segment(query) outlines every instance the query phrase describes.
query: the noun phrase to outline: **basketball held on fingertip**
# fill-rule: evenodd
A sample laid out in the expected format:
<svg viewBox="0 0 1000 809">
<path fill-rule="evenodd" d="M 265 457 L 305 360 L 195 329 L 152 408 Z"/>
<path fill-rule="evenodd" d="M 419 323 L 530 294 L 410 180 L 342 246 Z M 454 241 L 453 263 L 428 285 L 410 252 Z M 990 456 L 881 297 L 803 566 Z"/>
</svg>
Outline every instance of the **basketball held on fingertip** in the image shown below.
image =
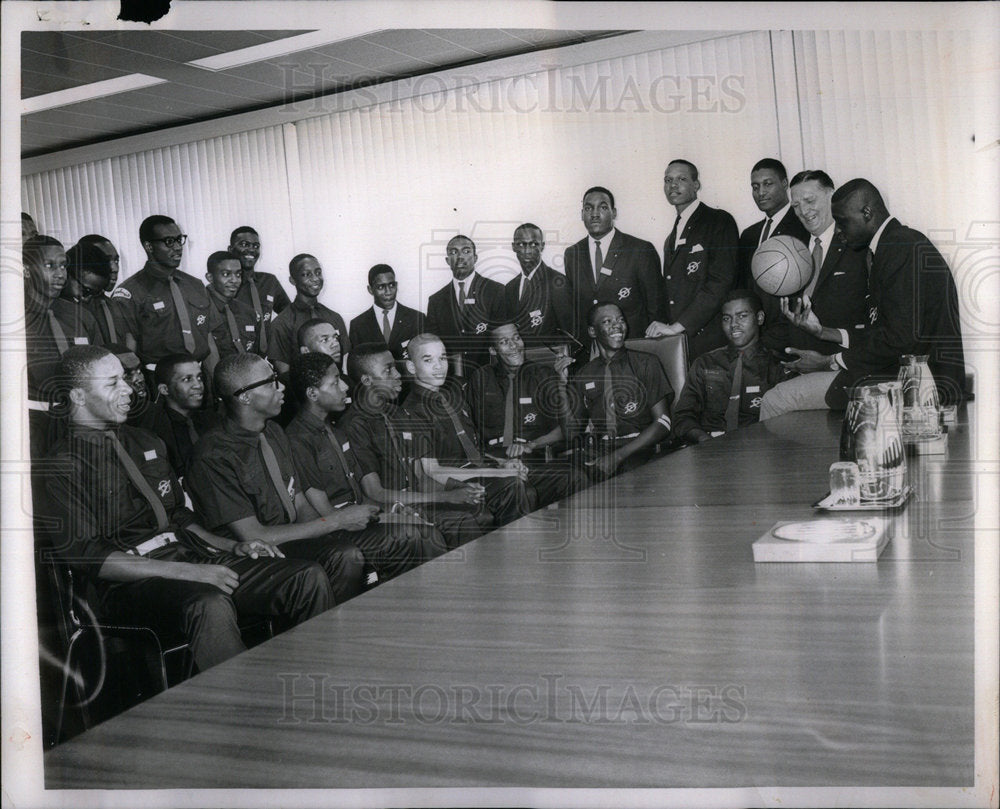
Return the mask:
<svg viewBox="0 0 1000 809">
<path fill-rule="evenodd" d="M 751 271 L 754 279 L 762 291 L 775 296 L 789 296 L 797 293 L 806 287 L 812 275 L 812 258 L 806 245 L 794 237 L 787 235 L 778 235 L 763 242 L 756 250 L 751 261 Z"/>
</svg>

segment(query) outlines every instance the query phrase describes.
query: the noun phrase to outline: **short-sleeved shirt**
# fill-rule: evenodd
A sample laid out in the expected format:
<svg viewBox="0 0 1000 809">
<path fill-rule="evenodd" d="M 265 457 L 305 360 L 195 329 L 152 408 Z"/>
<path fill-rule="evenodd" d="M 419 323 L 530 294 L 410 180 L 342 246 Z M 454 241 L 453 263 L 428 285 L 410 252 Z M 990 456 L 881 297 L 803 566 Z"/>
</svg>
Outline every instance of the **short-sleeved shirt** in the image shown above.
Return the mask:
<svg viewBox="0 0 1000 809">
<path fill-rule="evenodd" d="M 220 359 L 237 353 L 236 340 L 238 340 L 244 351 L 256 353 L 258 349 L 258 322 L 253 308 L 244 304 L 235 298 L 227 301 L 210 286 L 206 286 L 209 297 L 219 316 L 219 322 L 213 333 L 218 348 Z M 226 313 L 227 308 L 233 313 L 236 335 L 233 335 Z"/>
<path fill-rule="evenodd" d="M 136 342 L 136 352 L 143 364 L 152 365 L 170 354 L 186 352 L 178 313 L 175 308 L 168 275 L 148 261 L 141 270 L 121 283 L 112 293 L 117 318 L 116 323 L 122 334 L 132 334 Z M 199 362 L 209 354 L 209 337 L 219 326 L 219 313 L 211 304 L 205 285 L 187 273 L 177 270 L 173 273 L 188 310 L 194 342 L 193 354 Z"/>
<path fill-rule="evenodd" d="M 606 406 L 605 385 L 605 367 L 609 364 L 611 368 L 612 393 L 615 409 L 616 435 L 621 436 L 640 432 L 653 422 L 652 406 L 673 392 L 657 358 L 652 355 L 628 350 L 623 348 L 607 363 L 599 356 L 587 363 L 571 381 L 575 396 L 575 411 L 586 413 L 600 437 L 609 434 Z"/>
<path fill-rule="evenodd" d="M 273 361 L 283 362 L 290 366 L 294 358 L 299 352 L 297 341 L 298 330 L 303 324 L 312 319 L 317 318 L 330 323 L 336 331 L 341 345 L 342 358 L 351 350 L 347 329 L 343 319 L 338 313 L 319 303 L 309 306 L 298 297 L 271 322 L 271 338 L 267 356 Z"/>
<path fill-rule="evenodd" d="M 282 285 L 273 274 L 254 269 L 253 276 L 253 283 L 257 286 L 263 316 L 269 321 L 272 317 L 272 313 L 280 313 L 289 305 L 290 300 Z M 253 309 L 253 304 L 250 285 L 247 281 L 246 273 L 244 270 L 244 279 L 234 299 Z"/>
<path fill-rule="evenodd" d="M 83 306 L 87 308 L 95 319 L 101 334 L 104 344 L 119 343 L 124 343 L 124 335 L 118 333 L 118 327 L 115 321 L 114 306 L 109 295 L 99 294 L 89 297 L 83 301 Z M 110 330 L 114 327 L 114 333 Z"/>
<path fill-rule="evenodd" d="M 25 299 L 25 334 L 27 362 L 28 398 L 36 401 L 49 402 L 53 392 L 52 387 L 59 370 L 61 354 L 52 329 L 48 314 L 50 310 L 62 328 L 66 338 L 67 346 L 92 344 L 100 346 L 103 342 L 98 326 L 91 313 L 84 307 L 65 299 L 59 298 L 49 301 L 42 301 L 32 294 L 26 294 Z"/>
<path fill-rule="evenodd" d="M 311 488 L 324 492 L 334 506 L 355 502 L 355 496 L 347 475 L 351 474 L 359 488 L 363 473 L 353 450 L 349 437 L 338 427 L 331 425 L 309 412 L 301 409 L 288 426 L 286 432 L 301 474 L 301 489 L 305 491 Z M 346 473 L 326 431 L 328 426 L 342 450 L 348 469 Z"/>
<path fill-rule="evenodd" d="M 534 440 L 550 432 L 561 423 L 560 419 L 566 415 L 566 402 L 559 376 L 552 367 L 536 363 L 525 363 L 516 370 L 513 382 L 513 438 L 527 441 Z M 510 377 L 501 367 L 488 365 L 477 368 L 469 380 L 466 395 L 484 449 L 502 442 L 505 423 L 507 390 L 510 384 Z"/>
<path fill-rule="evenodd" d="M 184 483 L 199 519 L 205 526 L 223 536 L 236 538 L 228 524 L 254 516 L 264 526 L 288 525 L 289 520 L 281 498 L 267 472 L 260 448 L 259 433 L 246 430 L 227 417 L 221 424 L 205 433 L 198 443 Z M 294 502 L 301 478 L 288 439 L 279 426 L 269 421 L 265 427 L 264 434 L 276 457 L 282 483 Z"/>
<path fill-rule="evenodd" d="M 139 425 L 160 437 L 166 445 L 168 459 L 176 475 L 181 479 L 185 476 L 196 444 L 200 436 L 218 424 L 219 418 L 217 413 L 210 409 L 199 409 L 187 417 L 166 404 L 165 399 L 161 397 L 147 408 Z"/>
<path fill-rule="evenodd" d="M 361 468 L 362 476 L 377 473 L 383 487 L 392 490 L 404 490 L 410 488 L 413 483 L 415 462 L 431 451 L 427 445 L 418 453 L 417 441 L 414 440 L 413 419 L 405 414 L 394 402 L 386 404 L 385 412 L 367 412 L 360 409 L 357 400 L 339 420 L 338 425 L 350 439 L 352 448 Z"/>
<path fill-rule="evenodd" d="M 56 552 L 84 573 L 95 577 L 108 556 L 115 551 L 127 552 L 161 532 L 152 507 L 128 476 L 111 442 L 101 430 L 74 427 L 52 447 L 47 460 L 50 466 L 45 481 L 54 515 L 65 528 L 66 543 Z M 194 520 L 194 514 L 184 506 L 183 492 L 169 464 L 165 445 L 157 436 L 140 428 L 123 425 L 114 429 L 121 444 L 165 509 L 169 524 L 166 530 L 172 530 L 180 541 L 200 556 L 207 556 L 199 540 L 182 530 Z"/>
<path fill-rule="evenodd" d="M 694 360 L 674 411 L 674 433 L 684 438 L 699 428 L 705 432 L 726 431 L 726 413 L 731 393 L 737 359 L 739 352 L 730 345 L 703 354 Z M 762 396 L 783 378 L 783 365 L 758 341 L 752 348 L 744 352 L 740 394 L 739 427 L 759 421 Z"/>
<path fill-rule="evenodd" d="M 454 425 L 441 403 L 443 397 L 456 417 L 460 427 L 477 447 L 481 445 L 471 414 L 460 386 L 452 379 L 439 389 L 431 390 L 418 384 L 413 385 L 410 392 L 403 403 L 404 417 L 408 418 L 414 440 L 421 456 L 434 458 L 444 465 L 462 466 L 470 463 Z"/>
</svg>

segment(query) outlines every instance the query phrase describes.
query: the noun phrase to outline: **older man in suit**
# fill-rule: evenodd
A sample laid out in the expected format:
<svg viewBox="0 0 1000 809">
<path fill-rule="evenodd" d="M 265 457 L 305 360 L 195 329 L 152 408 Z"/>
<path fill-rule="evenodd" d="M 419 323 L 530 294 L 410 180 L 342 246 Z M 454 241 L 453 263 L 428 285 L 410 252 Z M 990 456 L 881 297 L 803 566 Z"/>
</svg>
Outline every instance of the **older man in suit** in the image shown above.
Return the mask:
<svg viewBox="0 0 1000 809">
<path fill-rule="evenodd" d="M 754 203 L 766 217 L 742 231 L 739 241 L 739 262 L 737 288 L 752 289 L 751 260 L 756 249 L 769 238 L 780 235 L 790 235 L 805 244 L 809 243 L 809 233 L 795 214 L 789 199 L 789 183 L 785 166 L 777 159 L 765 158 L 758 161 L 751 170 L 750 181 Z"/>
<path fill-rule="evenodd" d="M 701 187 L 697 167 L 685 159 L 669 162 L 664 175 L 664 194 L 677 213 L 673 228 L 664 245 L 664 276 L 667 300 L 661 315 L 665 322 L 654 321 L 645 332 L 647 337 L 685 333 L 688 338 L 689 362 L 702 353 L 725 345 L 721 322 L 721 306 L 726 293 L 733 288 L 736 279 L 739 233 L 734 219 L 728 212 L 705 205 L 696 197 Z"/>
<path fill-rule="evenodd" d="M 475 268 L 478 257 L 475 244 L 468 236 L 458 235 L 449 240 L 446 250 L 446 260 L 452 272 L 453 279 L 429 298 L 425 330 L 440 337 L 453 360 L 460 358 L 460 363 L 453 362 L 452 369 L 458 371 L 460 365 L 461 375 L 468 376 L 476 368 L 489 363 L 489 330 L 505 319 L 504 289 L 502 285 L 477 273 Z"/>
<path fill-rule="evenodd" d="M 803 375 L 779 384 L 765 395 L 761 410 L 761 420 L 801 409 L 841 409 L 846 405 L 848 389 L 867 377 L 896 376 L 902 354 L 927 355 L 942 403 L 955 403 L 963 398 L 965 370 L 956 285 L 946 261 L 924 234 L 906 227 L 890 215 L 878 190 L 869 180 L 857 178 L 841 186 L 832 197 L 832 215 L 849 248 L 863 250 L 869 269 L 867 310 L 870 324 L 860 339 L 824 325 L 806 300 L 797 312 L 784 303 L 782 309 L 794 324 L 824 340 L 839 344 L 842 350 L 830 356 L 813 351 L 790 349 L 799 358 L 789 365 Z"/>
<path fill-rule="evenodd" d="M 397 303 L 398 284 L 393 268 L 386 264 L 377 264 L 369 269 L 367 291 L 373 296 L 374 305 L 351 320 L 349 330 L 350 340 L 353 345 L 373 343 L 386 345 L 397 362 L 405 359 L 404 353 L 410 339 L 424 330 L 424 313 Z"/>
<path fill-rule="evenodd" d="M 546 337 L 557 335 L 574 334 L 570 288 L 566 277 L 546 265 L 542 260 L 542 252 L 545 246 L 542 230 L 531 222 L 519 226 L 514 232 L 511 247 L 517 258 L 521 272 L 505 285 L 505 299 L 507 318 L 515 324 L 526 346 L 545 342 Z"/>
<path fill-rule="evenodd" d="M 652 244 L 617 230 L 614 225 L 617 213 L 612 191 L 596 185 L 585 192 L 582 203 L 581 218 L 589 235 L 565 250 L 564 257 L 565 272 L 573 291 L 573 312 L 577 339 L 583 347 L 577 359 L 581 363 L 587 362 L 595 351 L 593 338 L 589 333 L 585 315 L 597 302 L 614 302 L 622 311 L 630 334 L 640 337 L 657 317 L 663 306 L 663 286 L 658 255 Z"/>
</svg>

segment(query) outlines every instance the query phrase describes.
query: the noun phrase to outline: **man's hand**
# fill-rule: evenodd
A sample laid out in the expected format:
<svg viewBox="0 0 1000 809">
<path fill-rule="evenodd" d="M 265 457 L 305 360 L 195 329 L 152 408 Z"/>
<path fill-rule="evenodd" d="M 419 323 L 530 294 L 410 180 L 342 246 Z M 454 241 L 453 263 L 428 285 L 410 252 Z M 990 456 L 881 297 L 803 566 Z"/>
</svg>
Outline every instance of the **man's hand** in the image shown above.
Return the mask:
<svg viewBox="0 0 1000 809">
<path fill-rule="evenodd" d="M 659 321 L 654 321 L 646 328 L 645 337 L 652 338 L 663 336 L 669 336 L 679 334 L 684 331 L 684 327 L 679 323 L 665 324 Z"/>
<path fill-rule="evenodd" d="M 522 481 L 526 481 L 528 476 L 528 468 L 518 457 L 512 457 L 500 463 L 501 468 L 514 470 Z"/>
<path fill-rule="evenodd" d="M 789 369 L 802 373 L 825 370 L 829 370 L 830 364 L 830 357 L 811 350 L 799 349 L 791 347 L 786 347 L 785 352 L 797 355 L 797 359 L 782 363 L 785 368 Z"/>
<path fill-rule="evenodd" d="M 359 531 L 365 528 L 375 519 L 380 508 L 372 503 L 362 505 L 350 505 L 336 510 L 332 516 L 336 520 L 336 530 Z"/>
<path fill-rule="evenodd" d="M 467 483 L 460 487 L 449 491 L 445 493 L 446 497 L 445 502 L 456 504 L 460 504 L 479 505 L 484 500 L 486 491 L 483 485 L 476 483 Z"/>
<path fill-rule="evenodd" d="M 518 458 L 523 455 L 530 454 L 535 448 L 532 442 L 515 442 L 506 448 L 506 455 L 510 458 Z"/>
<path fill-rule="evenodd" d="M 781 313 L 795 326 L 818 338 L 822 338 L 823 327 L 811 307 L 811 300 L 806 294 L 799 300 L 790 305 L 788 297 L 780 298 Z"/>
<path fill-rule="evenodd" d="M 232 551 L 235 555 L 242 556 L 248 556 L 254 559 L 262 557 L 267 557 L 284 558 L 284 554 L 276 546 L 268 542 L 257 540 L 240 542 L 235 545 Z"/>
<path fill-rule="evenodd" d="M 191 564 L 190 576 L 186 580 L 200 582 L 213 585 L 229 596 L 239 586 L 239 575 L 229 568 L 221 565 Z"/>
<path fill-rule="evenodd" d="M 560 355 L 555 358 L 553 363 L 553 367 L 565 381 L 568 375 L 567 370 L 573 363 L 573 358 L 569 356 Z"/>
<path fill-rule="evenodd" d="M 612 452 L 601 455 L 595 461 L 592 468 L 600 480 L 611 476 L 619 464 L 618 458 L 616 453 Z"/>
</svg>

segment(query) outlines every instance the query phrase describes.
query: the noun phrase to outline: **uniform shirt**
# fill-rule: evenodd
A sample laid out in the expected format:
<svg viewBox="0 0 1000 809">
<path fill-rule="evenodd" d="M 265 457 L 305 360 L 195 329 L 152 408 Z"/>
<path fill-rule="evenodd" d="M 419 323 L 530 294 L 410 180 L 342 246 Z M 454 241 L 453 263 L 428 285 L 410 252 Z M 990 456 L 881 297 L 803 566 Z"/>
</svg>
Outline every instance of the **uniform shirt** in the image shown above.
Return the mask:
<svg viewBox="0 0 1000 809">
<path fill-rule="evenodd" d="M 325 493 L 331 504 L 336 505 L 355 502 L 355 496 L 342 464 L 326 433 L 327 422 L 302 409 L 287 427 L 286 434 L 302 477 L 300 487 L 302 491 L 313 488 Z M 329 425 L 344 454 L 348 468 L 359 488 L 363 472 L 354 453 L 349 437 L 337 426 Z"/>
<path fill-rule="evenodd" d="M 350 440 L 352 449 L 361 469 L 361 477 L 373 473 L 377 473 L 383 487 L 390 490 L 406 490 L 414 484 L 414 464 L 421 457 L 426 457 L 431 447 L 425 446 L 422 453 L 418 454 L 413 430 L 414 420 L 408 416 L 393 402 L 388 403 L 384 412 L 369 412 L 360 408 L 356 397 L 354 403 L 340 419 L 338 425 Z"/>
<path fill-rule="evenodd" d="M 186 475 L 196 443 L 192 436 L 192 430 L 198 437 L 219 423 L 219 417 L 215 411 L 206 409 L 194 411 L 189 418 L 167 405 L 165 399 L 161 397 L 146 410 L 139 425 L 159 436 L 166 445 L 168 459 L 176 475 L 181 479 Z"/>
<path fill-rule="evenodd" d="M 599 356 L 587 363 L 571 381 L 578 414 L 585 414 L 593 424 L 598 436 L 608 435 L 605 390 L 605 366 L 610 365 L 615 408 L 616 434 L 622 436 L 640 432 L 653 422 L 652 406 L 673 392 L 657 358 L 652 355 L 623 348 L 607 363 Z"/>
<path fill-rule="evenodd" d="M 226 315 L 227 306 L 233 314 L 236 325 L 236 332 L 243 349 L 248 352 L 257 353 L 259 344 L 258 323 L 253 308 L 244 304 L 235 298 L 228 301 L 211 287 L 205 286 L 214 309 L 218 312 L 220 322 L 213 332 L 221 359 L 238 352 Z"/>
<path fill-rule="evenodd" d="M 152 365 L 170 354 L 186 352 L 179 317 L 176 311 L 168 277 L 148 261 L 140 271 L 123 282 L 112 293 L 120 339 L 125 333 L 132 334 L 136 342 L 136 352 L 143 364 Z M 199 362 L 209 354 L 208 336 L 219 327 L 219 313 L 211 303 L 204 285 L 193 277 L 176 269 L 172 275 L 176 279 L 189 313 L 194 341 L 193 355 Z"/>
<path fill-rule="evenodd" d="M 68 346 L 89 344 L 98 345 L 104 344 L 97 323 L 88 310 L 61 297 L 50 301 L 42 301 L 32 292 L 25 295 L 25 335 L 27 362 L 28 398 L 35 401 L 49 402 L 52 392 L 51 387 L 59 371 L 61 355 L 49 321 L 50 308 L 64 332 Z"/>
<path fill-rule="evenodd" d="M 124 343 L 124 335 L 118 333 L 118 328 L 115 323 L 115 335 L 111 334 L 108 321 L 109 317 L 114 325 L 114 305 L 111 301 L 110 296 L 102 293 L 84 299 L 83 304 L 90 312 L 96 321 L 104 344 L 117 343 Z"/>
<path fill-rule="evenodd" d="M 565 399 L 559 376 L 553 368 L 537 363 L 525 363 L 517 369 L 514 379 L 513 410 L 513 438 L 530 441 L 547 434 L 560 424 L 560 417 L 565 415 Z M 505 421 L 506 396 L 510 378 L 505 370 L 498 366 L 483 366 L 475 371 L 469 382 L 466 394 L 482 444 L 480 449 L 502 444 Z"/>
<path fill-rule="evenodd" d="M 263 315 L 269 322 L 272 317 L 272 313 L 280 313 L 289 305 L 290 300 L 282 285 L 273 274 L 254 269 L 253 276 L 253 281 L 258 290 Z M 254 308 L 246 271 L 243 272 L 244 280 L 234 298 L 252 309 Z"/>
<path fill-rule="evenodd" d="M 475 446 L 481 446 L 472 418 L 460 386 L 450 379 L 444 386 L 436 391 L 414 384 L 403 404 L 405 415 L 412 418 L 411 426 L 418 453 L 422 456 L 437 459 L 442 465 L 463 466 L 470 463 L 452 421 L 443 408 L 440 397 L 444 397 L 457 417 L 460 425 Z"/>
<path fill-rule="evenodd" d="M 737 349 L 727 346 L 706 353 L 696 358 L 690 369 L 684 388 L 678 400 L 674 413 L 674 433 L 683 439 L 699 428 L 705 432 L 726 431 L 726 415 L 738 354 Z M 738 422 L 740 427 L 759 421 L 761 399 L 766 392 L 783 379 L 783 367 L 759 341 L 744 353 Z"/>
<path fill-rule="evenodd" d="M 318 318 L 331 324 L 337 332 L 341 347 L 342 357 L 350 351 L 350 345 L 347 328 L 342 317 L 336 312 L 319 303 L 311 306 L 303 302 L 298 297 L 271 322 L 271 338 L 267 356 L 273 361 L 282 361 L 290 366 L 295 357 L 300 353 L 297 338 L 299 328 L 310 319 Z"/>
<path fill-rule="evenodd" d="M 199 441 L 185 479 L 185 487 L 190 495 L 200 522 L 222 536 L 236 538 L 228 524 L 249 517 L 255 517 L 264 526 L 284 525 L 289 523 L 282 501 L 267 472 L 260 450 L 259 433 L 247 431 L 228 417 L 221 424 L 205 433 Z M 285 433 L 274 422 L 267 422 L 264 433 L 276 457 L 282 482 L 294 501 L 296 492 L 301 489 L 298 468 Z"/>
<path fill-rule="evenodd" d="M 58 550 L 61 556 L 74 564 L 81 572 L 95 577 L 109 555 L 116 551 L 126 552 L 161 532 L 152 507 L 130 480 L 115 450 L 103 431 L 73 426 L 53 447 L 49 455 L 45 481 L 55 518 L 65 527 L 65 545 Z M 123 425 L 115 430 L 123 446 L 165 508 L 169 523 L 167 530 L 172 530 L 182 544 L 200 559 L 210 554 L 199 539 L 183 529 L 194 520 L 194 515 L 185 506 L 181 488 L 168 462 L 166 448 L 159 438 L 144 429 Z"/>
</svg>

